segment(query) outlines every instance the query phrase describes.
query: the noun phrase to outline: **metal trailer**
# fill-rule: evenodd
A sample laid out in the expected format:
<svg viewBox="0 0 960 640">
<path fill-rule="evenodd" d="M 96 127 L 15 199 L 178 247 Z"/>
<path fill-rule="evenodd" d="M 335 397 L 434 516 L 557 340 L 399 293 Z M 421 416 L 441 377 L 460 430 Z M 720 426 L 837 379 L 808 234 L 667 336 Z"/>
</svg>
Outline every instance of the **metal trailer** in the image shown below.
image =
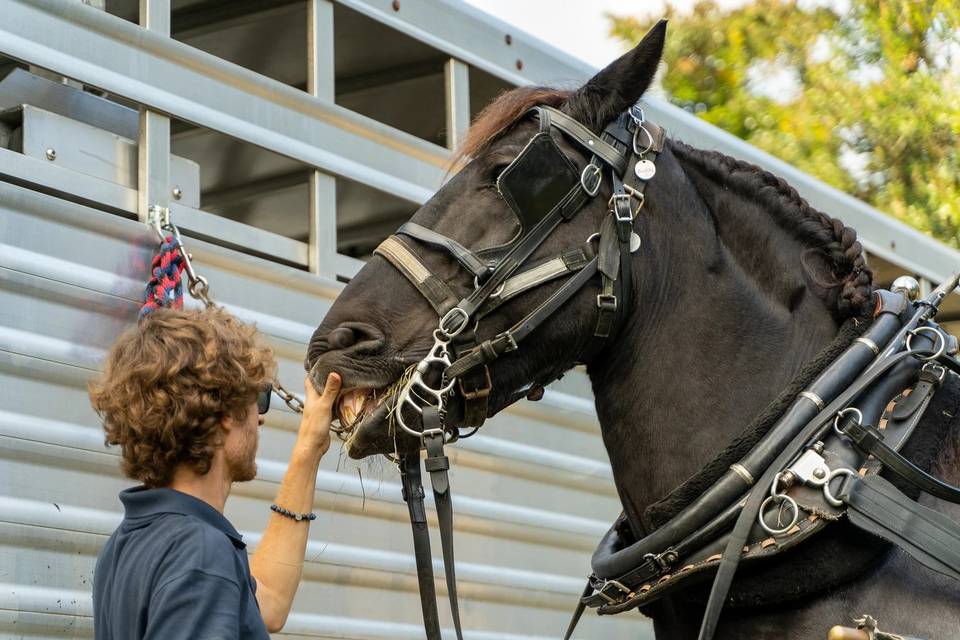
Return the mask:
<svg viewBox="0 0 960 640">
<path fill-rule="evenodd" d="M 116 493 L 130 483 L 119 474 L 117 452 L 107 448 L 84 388 L 114 337 L 134 323 L 156 238 L 143 224 L 151 207 L 166 208 L 180 227 L 216 300 L 266 333 L 277 353 L 281 381 L 292 389 L 300 385 L 305 342 L 335 296 L 372 248 L 444 181 L 449 153 L 475 113 L 499 91 L 525 82 L 575 84 L 593 73 L 589 66 L 465 5 L 439 0 L 84 0 L 0 0 L 0 391 L 0 638 L 91 638 L 90 586 L 95 555 L 121 517 Z M 453 447 L 458 567 L 466 637 L 481 640 L 558 637 L 578 594 L 594 544 L 619 509 L 586 378 L 576 371 L 549 389 L 541 403 L 519 403 L 483 428 L 480 434 Z M 335 445 L 317 476 L 317 511 L 298 599 L 282 636 L 313 638 L 420 638 L 422 633 L 408 525 L 395 470 L 377 460 L 358 465 L 342 460 Z M 960 263 L 957 253 L 659 100 L 650 99 L 648 114 L 675 136 L 755 161 L 785 176 L 815 205 L 857 227 L 883 280 L 904 272 L 937 281 Z M 226 513 L 255 548 L 292 443 L 297 417 L 282 406 L 270 412 L 260 445 L 258 479 L 236 487 Z M 637 614 L 585 621 L 581 637 L 651 638 L 650 625 Z"/>
</svg>

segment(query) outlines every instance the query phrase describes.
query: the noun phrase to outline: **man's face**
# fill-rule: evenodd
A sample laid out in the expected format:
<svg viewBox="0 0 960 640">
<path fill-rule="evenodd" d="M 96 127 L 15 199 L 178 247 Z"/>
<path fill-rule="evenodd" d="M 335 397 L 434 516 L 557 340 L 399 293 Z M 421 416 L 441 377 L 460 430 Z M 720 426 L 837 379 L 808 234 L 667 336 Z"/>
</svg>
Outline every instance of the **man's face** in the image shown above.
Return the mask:
<svg viewBox="0 0 960 640">
<path fill-rule="evenodd" d="M 259 437 L 259 428 L 263 423 L 263 417 L 258 414 L 256 403 L 252 403 L 247 409 L 246 415 L 243 420 L 237 420 L 233 421 L 234 428 L 229 431 L 224 446 L 225 460 L 228 473 L 232 482 L 243 482 L 253 480 L 257 473 L 256 459 Z"/>
</svg>

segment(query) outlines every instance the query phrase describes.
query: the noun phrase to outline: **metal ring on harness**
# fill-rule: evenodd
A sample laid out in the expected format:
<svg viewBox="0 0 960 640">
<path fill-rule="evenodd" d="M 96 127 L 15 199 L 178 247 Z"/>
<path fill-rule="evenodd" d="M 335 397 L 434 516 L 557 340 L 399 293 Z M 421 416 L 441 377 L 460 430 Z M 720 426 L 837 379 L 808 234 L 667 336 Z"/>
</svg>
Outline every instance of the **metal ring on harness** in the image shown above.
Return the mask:
<svg viewBox="0 0 960 640">
<path fill-rule="evenodd" d="M 602 168 L 590 161 L 584 168 L 581 173 L 580 179 L 582 188 L 591 197 L 597 194 L 602 183 Z M 588 171 L 592 178 L 593 182 L 588 184 L 587 179 Z"/>
<path fill-rule="evenodd" d="M 781 535 L 786 533 L 796 525 L 799 520 L 800 514 L 799 507 L 795 499 L 785 494 L 775 494 L 767 497 L 761 504 L 758 519 L 760 526 L 768 533 L 773 536 Z M 793 511 L 793 516 L 787 525 L 779 529 L 771 527 L 765 522 L 765 512 L 768 505 L 775 500 L 781 505 L 781 511 L 783 503 L 787 503 Z M 778 516 L 778 523 L 780 521 Z"/>
<path fill-rule="evenodd" d="M 442 332 L 446 338 L 453 338 L 460 334 L 467 326 L 469 319 L 469 314 L 463 309 L 459 307 L 452 307 L 444 316 L 440 321 L 438 330 Z M 448 322 L 452 322 L 458 314 L 461 318 L 459 324 L 455 325 L 452 329 L 448 328 Z"/>
<path fill-rule="evenodd" d="M 835 507 L 840 507 L 845 503 L 833 495 L 830 488 L 830 484 L 836 477 L 845 476 L 853 477 L 858 475 L 856 472 L 848 468 L 839 468 L 832 471 L 827 477 L 823 487 L 823 491 L 824 497 L 828 503 Z"/>
<path fill-rule="evenodd" d="M 931 361 L 939 358 L 945 353 L 946 347 L 946 341 L 942 334 L 933 327 L 926 326 L 922 326 L 914 329 L 909 332 L 906 339 L 905 344 L 908 351 L 912 351 L 911 343 L 911 339 L 918 334 L 924 332 L 931 332 L 935 335 L 934 342 L 934 346 L 939 344 L 939 348 L 930 356 L 923 356 L 917 355 L 918 358 L 925 361 Z"/>
<path fill-rule="evenodd" d="M 836 434 L 844 438 L 848 438 L 847 434 L 839 427 L 839 419 L 849 413 L 855 413 L 857 417 L 856 420 L 857 424 L 862 424 L 863 419 L 863 415 L 861 411 L 854 407 L 848 407 L 838 412 L 834 420 L 833 428 Z"/>
<path fill-rule="evenodd" d="M 651 133 L 645 127 L 642 122 L 639 122 L 637 128 L 634 132 L 632 142 L 633 152 L 638 156 L 642 157 L 654 147 L 654 140 Z M 648 143 L 644 149 L 640 150 L 638 143 L 638 135 L 640 131 L 647 135 Z"/>
</svg>

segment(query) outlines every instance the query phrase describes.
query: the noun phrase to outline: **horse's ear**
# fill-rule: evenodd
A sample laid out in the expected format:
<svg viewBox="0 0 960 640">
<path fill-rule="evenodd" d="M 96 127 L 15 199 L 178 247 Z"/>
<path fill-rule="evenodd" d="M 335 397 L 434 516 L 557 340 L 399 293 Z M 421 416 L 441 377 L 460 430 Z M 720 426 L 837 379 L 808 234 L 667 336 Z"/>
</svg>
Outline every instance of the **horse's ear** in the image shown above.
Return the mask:
<svg viewBox="0 0 960 640">
<path fill-rule="evenodd" d="M 667 22 L 662 18 L 633 49 L 611 63 L 570 96 L 562 110 L 597 132 L 602 131 L 604 127 L 618 115 L 634 104 L 643 95 L 655 76 L 664 46 Z"/>
</svg>

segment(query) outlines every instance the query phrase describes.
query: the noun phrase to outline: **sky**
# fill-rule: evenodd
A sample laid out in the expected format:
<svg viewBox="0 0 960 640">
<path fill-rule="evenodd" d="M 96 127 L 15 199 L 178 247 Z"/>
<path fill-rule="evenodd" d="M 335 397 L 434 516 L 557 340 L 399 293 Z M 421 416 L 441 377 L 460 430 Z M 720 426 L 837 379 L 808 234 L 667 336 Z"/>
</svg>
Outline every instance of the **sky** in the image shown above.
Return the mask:
<svg viewBox="0 0 960 640">
<path fill-rule="evenodd" d="M 609 24 L 606 14 L 660 17 L 666 4 L 665 0 L 465 0 L 465 2 L 571 54 L 597 67 L 604 66 L 625 51 L 626 45 L 608 36 Z M 682 11 L 691 7 L 695 0 L 670 0 L 670 4 Z M 718 5 L 725 7 L 743 5 L 745 0 L 719 0 Z"/>
</svg>

